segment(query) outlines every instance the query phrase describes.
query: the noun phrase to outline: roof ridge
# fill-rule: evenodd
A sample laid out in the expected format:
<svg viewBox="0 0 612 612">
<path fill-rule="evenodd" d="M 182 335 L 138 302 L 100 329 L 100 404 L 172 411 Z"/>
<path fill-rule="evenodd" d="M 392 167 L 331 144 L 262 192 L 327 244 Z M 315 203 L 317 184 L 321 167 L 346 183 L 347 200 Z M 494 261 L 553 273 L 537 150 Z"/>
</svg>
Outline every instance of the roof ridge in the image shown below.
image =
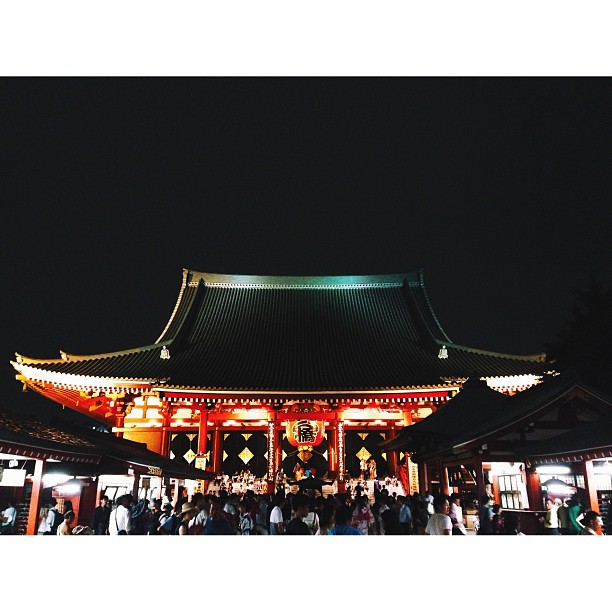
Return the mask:
<svg viewBox="0 0 612 612">
<path fill-rule="evenodd" d="M 459 344 L 451 342 L 446 342 L 436 339 L 436 341 L 440 346 L 444 346 L 447 348 L 451 348 L 468 352 L 497 357 L 515 359 L 529 361 L 546 362 L 546 353 L 541 353 L 529 355 L 521 355 L 497 352 L 473 347 L 469 347 Z"/>
<path fill-rule="evenodd" d="M 191 272 L 185 268 L 183 269 L 181 286 L 179 292 L 174 308 L 166 325 L 162 332 L 157 339 L 155 343 L 159 343 L 168 331 L 169 330 L 180 307 L 187 284 L 188 278 Z"/>
<path fill-rule="evenodd" d="M 416 286 L 420 285 L 419 272 L 391 274 L 365 275 L 326 275 L 320 276 L 298 275 L 258 275 L 224 274 L 201 272 L 190 270 L 186 270 L 190 283 L 194 283 L 201 279 L 208 285 L 232 286 L 239 287 L 243 286 L 278 287 L 293 287 L 318 288 L 325 287 L 335 288 L 345 286 L 356 286 L 375 285 L 400 286 L 406 281 Z"/>
</svg>

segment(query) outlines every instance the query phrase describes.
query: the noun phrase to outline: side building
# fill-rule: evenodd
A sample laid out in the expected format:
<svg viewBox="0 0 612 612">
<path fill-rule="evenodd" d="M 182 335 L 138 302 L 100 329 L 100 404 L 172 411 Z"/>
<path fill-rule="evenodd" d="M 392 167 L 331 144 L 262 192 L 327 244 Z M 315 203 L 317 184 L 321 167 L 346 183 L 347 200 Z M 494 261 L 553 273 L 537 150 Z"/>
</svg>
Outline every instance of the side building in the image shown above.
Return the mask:
<svg viewBox="0 0 612 612">
<path fill-rule="evenodd" d="M 551 367 L 543 355 L 519 356 L 480 350 L 453 343 L 440 325 L 426 291 L 422 271 L 398 275 L 298 277 L 221 275 L 184 270 L 176 305 L 164 330 L 153 344 L 112 353 L 80 356 L 62 352 L 60 359 L 32 359 L 18 354 L 13 364 L 21 383 L 54 401 L 108 424 L 118 436 L 145 443 L 149 449 L 169 458 L 217 473 L 232 474 L 247 470 L 272 490 L 278 474 L 308 473 L 334 482 L 339 492 L 344 490 L 346 479 L 360 475 L 360 462 L 375 460 L 378 476 L 400 475 L 409 489 L 418 490 L 418 476 L 405 452 L 380 447 L 403 428 L 426 418 L 460 391 L 463 382 L 474 375 L 501 393 L 512 394 L 535 385 Z"/>
</svg>

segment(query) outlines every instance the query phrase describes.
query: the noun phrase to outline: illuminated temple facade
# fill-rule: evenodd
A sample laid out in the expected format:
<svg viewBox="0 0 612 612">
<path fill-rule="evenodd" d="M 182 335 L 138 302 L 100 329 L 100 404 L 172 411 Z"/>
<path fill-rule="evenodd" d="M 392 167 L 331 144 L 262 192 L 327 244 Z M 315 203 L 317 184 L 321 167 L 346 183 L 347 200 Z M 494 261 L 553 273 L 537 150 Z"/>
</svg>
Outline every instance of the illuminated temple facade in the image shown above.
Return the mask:
<svg viewBox="0 0 612 612">
<path fill-rule="evenodd" d="M 359 475 L 361 461 L 375 459 L 378 476 L 397 475 L 413 490 L 418 486 L 418 476 L 408 457 L 399 451 L 384 451 L 380 445 L 397 435 L 400 429 L 424 419 L 460 391 L 462 383 L 472 376 L 482 378 L 492 389 L 511 394 L 534 385 L 550 367 L 543 355 L 519 356 L 480 350 L 452 343 L 436 317 L 426 291 L 422 271 L 405 274 L 370 276 L 285 277 L 224 275 L 184 270 L 178 298 L 165 328 L 154 344 L 111 353 L 81 356 L 61 352 L 61 359 L 35 359 L 19 355 L 12 363 L 24 385 L 65 406 L 106 423 L 119 436 L 142 442 L 157 453 L 217 473 L 231 474 L 245 470 L 266 481 L 272 491 L 279 467 L 290 476 L 298 466 L 323 479 L 334 481 L 341 492 L 347 478 Z"/>
</svg>

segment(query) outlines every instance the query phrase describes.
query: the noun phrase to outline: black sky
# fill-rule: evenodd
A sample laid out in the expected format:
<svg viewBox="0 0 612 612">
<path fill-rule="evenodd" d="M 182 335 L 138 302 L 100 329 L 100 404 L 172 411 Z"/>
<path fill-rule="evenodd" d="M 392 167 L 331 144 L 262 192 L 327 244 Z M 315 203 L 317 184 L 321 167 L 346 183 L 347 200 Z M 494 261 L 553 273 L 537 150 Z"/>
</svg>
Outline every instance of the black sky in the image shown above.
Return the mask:
<svg viewBox="0 0 612 612">
<path fill-rule="evenodd" d="M 396 273 L 424 268 L 429 295 L 444 329 L 453 341 L 484 349 L 523 354 L 540 352 L 568 317 L 574 290 L 594 278 L 609 287 L 612 253 L 609 245 L 612 132 L 611 79 L 569 78 L 300 78 L 32 79 L 0 79 L 0 161 L 2 188 L 2 317 L 0 385 L 4 405 L 26 411 L 39 402 L 33 393 L 22 394 L 9 362 L 16 351 L 31 357 L 59 357 L 59 349 L 78 354 L 99 353 L 150 344 L 158 337 L 173 309 L 184 268 L 221 273 L 311 275 Z"/>
</svg>

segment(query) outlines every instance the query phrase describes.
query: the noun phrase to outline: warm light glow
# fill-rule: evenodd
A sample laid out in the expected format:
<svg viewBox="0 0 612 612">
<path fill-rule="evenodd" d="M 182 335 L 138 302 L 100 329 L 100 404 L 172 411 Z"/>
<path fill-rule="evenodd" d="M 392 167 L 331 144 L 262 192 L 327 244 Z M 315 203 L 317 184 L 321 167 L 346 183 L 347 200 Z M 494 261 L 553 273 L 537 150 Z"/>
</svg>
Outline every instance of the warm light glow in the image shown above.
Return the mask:
<svg viewBox="0 0 612 612">
<path fill-rule="evenodd" d="M 541 382 L 538 376 L 532 375 L 519 375 L 515 376 L 495 377 L 487 378 L 486 381 L 487 385 L 494 390 L 507 389 L 526 389 L 535 385 Z"/>
<path fill-rule="evenodd" d="M 103 474 L 99 478 L 99 483 L 103 486 L 117 486 L 132 487 L 133 483 L 133 477 L 128 476 Z"/>
<path fill-rule="evenodd" d="M 65 496 L 75 495 L 80 493 L 81 489 L 80 485 L 76 484 L 68 484 L 70 485 L 58 486 L 57 491 L 60 495 Z"/>
<path fill-rule="evenodd" d="M 522 469 L 523 465 L 522 463 L 496 462 L 492 462 L 490 471 L 492 476 L 501 475 L 515 475 L 520 473 Z"/>
<path fill-rule="evenodd" d="M 71 476 L 66 474 L 52 473 L 43 475 L 42 479 L 42 483 L 44 488 L 50 487 L 54 487 L 69 480 L 70 480 Z"/>
<path fill-rule="evenodd" d="M 571 469 L 567 466 L 555 465 L 546 465 L 542 466 L 536 467 L 536 471 L 538 474 L 551 475 L 558 475 L 567 474 L 571 473 Z"/>
<path fill-rule="evenodd" d="M 547 486 L 547 492 L 554 494 L 563 495 L 569 495 L 575 492 L 575 488 L 568 485 L 552 484 L 554 485 Z"/>
<path fill-rule="evenodd" d="M 49 382 L 55 384 L 71 387 L 83 388 L 84 387 L 109 388 L 113 389 L 121 387 L 138 388 L 145 387 L 148 383 L 126 379 L 109 379 L 98 377 L 78 375 L 54 372 L 40 369 L 34 366 L 19 364 L 19 371 L 28 379 L 41 382 Z"/>
</svg>

